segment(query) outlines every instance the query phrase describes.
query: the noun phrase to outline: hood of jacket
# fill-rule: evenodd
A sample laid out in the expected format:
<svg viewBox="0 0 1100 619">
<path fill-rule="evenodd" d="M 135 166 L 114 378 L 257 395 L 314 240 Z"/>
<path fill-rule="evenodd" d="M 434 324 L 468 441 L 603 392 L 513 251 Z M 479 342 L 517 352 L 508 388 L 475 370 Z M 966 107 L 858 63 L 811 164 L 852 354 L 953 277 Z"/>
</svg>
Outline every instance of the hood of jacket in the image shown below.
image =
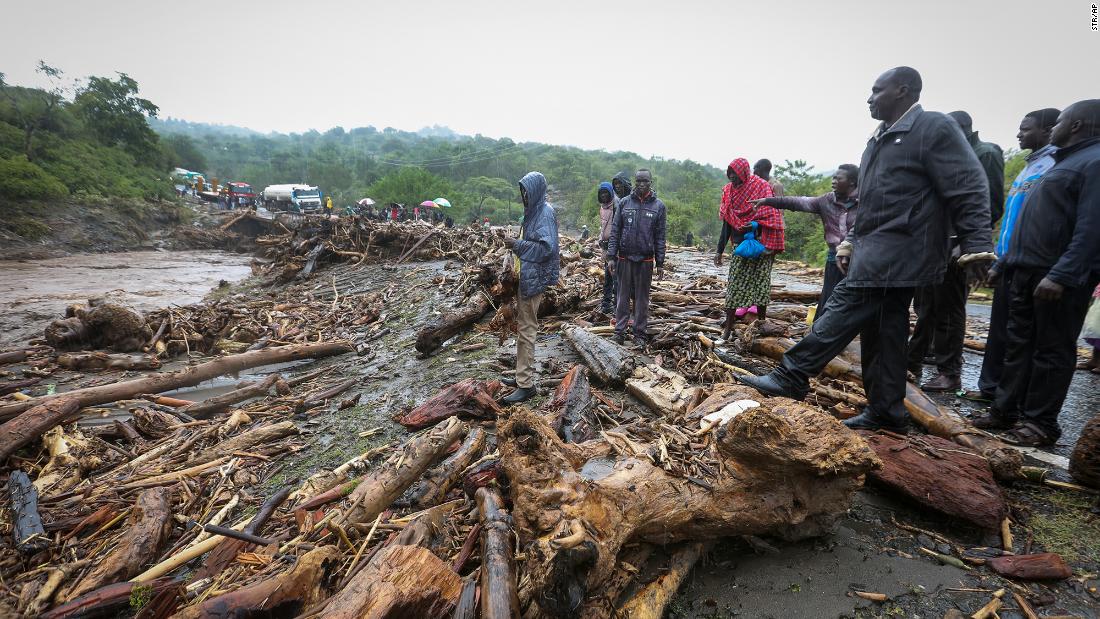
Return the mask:
<svg viewBox="0 0 1100 619">
<path fill-rule="evenodd" d="M 602 208 L 609 208 L 614 205 L 617 196 L 614 191 L 612 183 L 605 181 L 606 182 L 601 182 L 597 190 L 597 201 Z M 608 191 L 611 197 L 611 201 L 609 202 L 608 206 L 605 207 L 604 204 L 599 202 L 599 191 L 605 189 Z"/>
<path fill-rule="evenodd" d="M 613 180 L 620 180 L 625 186 L 627 190 L 627 194 L 625 195 L 630 195 L 633 190 L 633 186 L 629 172 L 624 170 L 620 172 L 613 177 Z M 613 190 L 613 195 L 617 196 Z"/>
<path fill-rule="evenodd" d="M 547 182 L 544 176 L 539 172 L 530 172 L 521 178 L 518 184 L 525 190 L 527 197 L 527 204 L 525 208 L 525 219 L 529 219 L 529 215 L 534 214 L 546 206 Z"/>
</svg>

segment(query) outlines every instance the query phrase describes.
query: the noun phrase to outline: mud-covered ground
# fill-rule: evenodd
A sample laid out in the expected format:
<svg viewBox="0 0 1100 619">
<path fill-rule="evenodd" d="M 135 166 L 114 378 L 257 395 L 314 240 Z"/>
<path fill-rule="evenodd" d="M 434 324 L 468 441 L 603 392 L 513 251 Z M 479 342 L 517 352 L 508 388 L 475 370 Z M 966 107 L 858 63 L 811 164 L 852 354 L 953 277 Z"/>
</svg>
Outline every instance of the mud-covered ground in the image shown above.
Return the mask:
<svg viewBox="0 0 1100 619">
<path fill-rule="evenodd" d="M 738 539 L 716 540 L 713 551 L 694 570 L 669 609 L 668 617 L 930 617 L 938 619 L 951 607 L 971 613 L 987 601 L 992 591 L 1011 584 L 981 567 L 966 571 L 941 564 L 918 549 L 923 546 L 938 550 L 1000 544 L 1000 538 L 934 515 L 872 487 L 859 492 L 849 513 L 830 537 L 796 543 L 766 540 L 776 551 Z M 458 300 L 453 295 L 462 277 L 457 263 L 433 262 L 393 266 L 333 267 L 317 272 L 309 282 L 287 289 L 266 289 L 253 278 L 215 292 L 218 296 L 274 294 L 329 302 L 334 294 L 351 295 L 372 291 L 387 291 L 386 311 L 376 324 L 362 326 L 360 336 L 370 340 L 364 353 L 279 368 L 257 368 L 255 375 L 277 370 L 291 377 L 320 367 L 331 367 L 332 376 L 360 377 L 358 385 L 341 397 L 360 395 L 359 405 L 339 412 L 333 404 L 318 414 L 301 418 L 307 445 L 284 458 L 266 483 L 272 488 L 296 483 L 322 468 L 332 468 L 369 449 L 406 438 L 407 433 L 390 418 L 435 394 L 444 385 L 467 377 L 494 378 L 514 366 L 514 339 L 500 341 L 482 325 L 448 343 L 430 357 L 419 357 L 413 346 L 417 330 Z M 1017 585 L 1019 591 L 1040 602 L 1040 616 L 1067 614 L 1100 618 L 1100 521 L 1093 496 L 1023 483 L 1006 490 L 1012 506 L 1018 549 L 1059 551 L 1074 568 L 1074 578 L 1064 583 Z M 557 319 L 542 321 L 536 355 L 543 399 L 553 388 L 556 378 L 580 360 L 559 333 Z M 702 253 L 680 251 L 670 257 L 674 278 L 688 279 L 704 272 L 719 273 Z M 1079 372 L 1072 388 L 1082 407 L 1098 408 L 1094 377 Z M 226 377 L 187 391 L 193 399 L 228 388 L 238 377 Z M 853 590 L 881 592 L 890 598 L 881 604 L 851 596 Z M 59 391 L 108 376 L 65 377 Z M 1023 617 L 1009 598 L 1000 617 Z M 632 406 L 642 407 L 622 392 L 607 394 Z M 123 288 L 134 287 L 136 271 L 125 275 Z M 481 343 L 486 347 L 465 353 L 459 349 Z M 896 526 L 895 522 L 929 532 L 919 533 Z M 651 563 L 647 573 L 659 573 L 660 564 Z M 101 280 L 104 293 L 117 285 Z M 783 282 L 812 288 L 814 282 Z"/>
</svg>

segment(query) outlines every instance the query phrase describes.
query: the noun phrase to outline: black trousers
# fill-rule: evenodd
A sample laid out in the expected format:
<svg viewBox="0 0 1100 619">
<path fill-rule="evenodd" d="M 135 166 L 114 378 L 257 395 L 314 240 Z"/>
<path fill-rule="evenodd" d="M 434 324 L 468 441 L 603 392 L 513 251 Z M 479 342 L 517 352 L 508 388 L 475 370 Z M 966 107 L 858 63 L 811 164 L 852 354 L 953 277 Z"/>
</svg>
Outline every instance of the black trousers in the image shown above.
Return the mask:
<svg viewBox="0 0 1100 619">
<path fill-rule="evenodd" d="M 624 334 L 629 320 L 633 316 L 633 333 L 635 337 L 647 338 L 648 315 L 650 302 L 650 290 L 655 263 L 651 260 L 635 261 L 627 259 L 618 259 L 616 268 L 617 294 L 615 315 L 616 323 L 615 329 L 617 334 Z M 633 301 L 633 312 L 630 310 Z"/>
<path fill-rule="evenodd" d="M 1007 328 L 1009 294 L 1004 284 L 1005 278 L 1001 278 L 994 287 L 989 326 L 981 371 L 977 386 L 979 391 L 983 396 L 992 399 L 1002 378 L 1004 369 Z"/>
<path fill-rule="evenodd" d="M 1034 289 L 1047 273 L 1044 269 L 1013 269 L 1003 275 L 1008 297 L 1007 337 L 1002 380 L 997 389 L 993 407 L 996 414 L 1008 420 L 1018 419 L 1035 424 L 1049 435 L 1056 438 L 1061 434 L 1057 419 L 1076 368 L 1076 344 L 1086 316 L 1093 291 L 1100 277 L 1095 273 L 1084 287 L 1065 289 L 1058 301 L 1043 301 L 1035 298 Z"/>
<path fill-rule="evenodd" d="M 845 278 L 845 274 L 841 272 L 835 260 L 826 262 L 824 273 L 824 279 L 821 293 L 815 314 L 815 320 L 819 319 L 826 312 L 825 308 L 828 300 L 837 284 Z"/>
<path fill-rule="evenodd" d="M 842 280 L 833 290 L 821 319 L 815 319 L 810 333 L 785 354 L 781 365 L 775 372 L 776 378 L 794 391 L 806 392 L 809 378 L 816 375 L 856 337 L 860 336 L 863 380 L 871 414 L 897 425 L 905 423 L 908 417 L 904 404 L 906 385 L 906 346 L 909 322 L 909 307 L 914 294 L 914 288 L 866 288 L 849 286 L 847 280 Z"/>
<path fill-rule="evenodd" d="M 908 369 L 919 377 L 924 356 L 932 349 L 938 371 L 946 376 L 959 377 L 962 367 L 962 354 L 966 323 L 966 304 L 968 293 L 965 269 L 952 260 L 948 266 L 942 283 L 918 288 L 914 300 L 917 320 L 912 336 L 909 341 Z"/>
<path fill-rule="evenodd" d="M 605 266 L 603 286 L 603 294 L 602 298 L 601 309 L 613 309 L 614 305 L 616 288 L 616 279 L 613 273 Z"/>
</svg>

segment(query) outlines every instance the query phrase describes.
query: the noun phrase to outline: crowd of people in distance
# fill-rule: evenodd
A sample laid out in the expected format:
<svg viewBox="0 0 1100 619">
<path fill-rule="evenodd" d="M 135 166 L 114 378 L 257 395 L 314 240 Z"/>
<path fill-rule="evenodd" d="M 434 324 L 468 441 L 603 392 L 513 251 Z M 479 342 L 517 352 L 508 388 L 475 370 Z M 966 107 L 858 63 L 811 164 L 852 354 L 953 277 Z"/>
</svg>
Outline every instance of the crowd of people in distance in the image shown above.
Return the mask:
<svg viewBox="0 0 1100 619">
<path fill-rule="evenodd" d="M 841 164 L 832 178 L 832 191 L 820 196 L 784 196 L 782 186 L 770 177 L 771 163 L 762 159 L 751 169 L 745 157 L 730 162 L 718 210 L 722 228 L 713 262 L 720 267 L 730 246 L 722 340 L 730 339 L 735 323 L 759 321 L 767 316 L 773 261 L 785 249 L 783 209 L 820 216 L 828 250 L 822 290 L 809 333 L 786 353 L 778 367 L 766 376 L 740 376 L 741 381 L 767 395 L 803 399 L 814 377 L 857 336 L 860 340 L 867 408 L 844 423 L 852 428 L 906 432 L 909 419 L 903 403 L 907 381 L 921 382 L 925 362 L 935 364 L 936 374 L 921 385 L 925 390 L 949 392 L 990 405 L 972 421 L 977 427 L 1004 432 L 1006 441 L 1029 446 L 1053 445 L 1060 436 L 1058 417 L 1076 366 L 1077 341 L 1082 332 L 1095 347 L 1100 337 L 1100 306 L 1086 319 L 1091 300 L 1100 297 L 1100 99 L 1079 101 L 1062 110 L 1049 108 L 1026 113 L 1019 124 L 1019 147 L 1029 151 L 1025 165 L 1004 196 L 1004 156 L 999 146 L 980 140 L 969 113 L 925 111 L 920 104 L 922 77 L 911 67 L 896 67 L 877 77 L 867 101 L 872 118 L 881 122 L 869 139 L 859 164 Z M 651 282 L 664 277 L 668 208 L 655 194 L 651 171 L 639 168 L 632 178 L 625 172 L 598 186 L 600 244 L 606 259 L 601 313 L 613 316 L 615 342 L 646 346 Z M 524 218 L 519 239 L 508 239 L 520 275 L 519 328 L 515 390 L 503 400 L 513 404 L 534 395 L 533 353 L 538 302 L 544 289 L 556 281 L 559 258 L 556 217 L 545 200 L 546 178 L 534 171 L 520 181 Z M 982 371 L 976 389 L 962 391 L 961 372 L 969 289 L 982 283 L 993 287 L 993 302 Z M 918 318 L 910 334 L 910 307 Z"/>
</svg>

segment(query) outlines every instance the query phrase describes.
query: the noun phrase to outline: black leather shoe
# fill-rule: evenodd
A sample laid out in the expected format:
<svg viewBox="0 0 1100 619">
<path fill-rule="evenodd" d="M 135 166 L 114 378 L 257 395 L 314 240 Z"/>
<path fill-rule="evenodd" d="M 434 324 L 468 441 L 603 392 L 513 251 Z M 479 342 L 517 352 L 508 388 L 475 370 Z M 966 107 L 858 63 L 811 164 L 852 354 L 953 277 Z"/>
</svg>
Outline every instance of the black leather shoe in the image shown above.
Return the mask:
<svg viewBox="0 0 1100 619">
<path fill-rule="evenodd" d="M 842 421 L 843 424 L 853 430 L 868 430 L 872 431 L 881 429 L 900 434 L 907 434 L 908 430 L 908 426 L 904 424 L 896 424 L 883 419 L 867 410 L 854 417 Z"/>
<path fill-rule="evenodd" d="M 992 410 L 983 413 L 971 416 L 969 420 L 974 427 L 985 430 L 1007 430 L 1013 427 L 1017 423 L 1017 419 L 1013 419 L 1007 418 Z"/>
<path fill-rule="evenodd" d="M 927 392 L 957 392 L 961 387 L 961 379 L 957 376 L 951 376 L 941 373 L 937 373 L 931 380 L 921 385 L 921 389 Z"/>
<path fill-rule="evenodd" d="M 536 389 L 533 387 L 529 388 L 517 388 L 510 394 L 502 399 L 502 402 L 506 404 L 514 404 L 526 401 L 536 394 Z"/>
<path fill-rule="evenodd" d="M 806 391 L 800 392 L 785 386 L 778 381 L 772 373 L 762 376 L 738 375 L 735 377 L 742 383 L 754 388 L 764 394 L 772 396 L 785 397 L 800 401 L 804 399 L 806 395 Z"/>
<path fill-rule="evenodd" d="M 505 386 L 514 388 L 518 386 L 517 381 L 513 378 L 501 378 L 499 382 Z"/>
</svg>

